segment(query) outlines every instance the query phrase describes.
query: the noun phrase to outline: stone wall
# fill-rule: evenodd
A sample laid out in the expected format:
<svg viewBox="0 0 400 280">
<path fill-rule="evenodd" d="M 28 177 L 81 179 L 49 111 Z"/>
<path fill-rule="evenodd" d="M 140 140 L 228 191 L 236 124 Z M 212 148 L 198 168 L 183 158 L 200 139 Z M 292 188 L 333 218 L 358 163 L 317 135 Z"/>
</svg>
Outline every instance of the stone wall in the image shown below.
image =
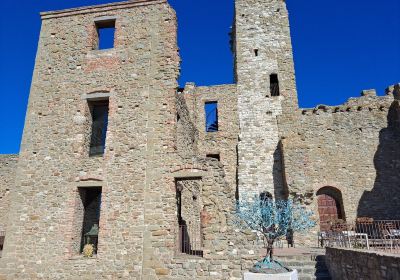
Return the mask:
<svg viewBox="0 0 400 280">
<path fill-rule="evenodd" d="M 184 98 L 183 94 L 176 93 L 176 108 L 177 112 L 176 119 L 177 117 L 176 138 L 176 150 L 181 157 L 186 158 L 190 158 L 198 154 L 198 147 L 199 133 L 192 119 L 191 113 L 186 103 L 186 99 Z"/>
<path fill-rule="evenodd" d="M 224 85 L 205 87 L 197 87 L 192 83 L 188 83 L 185 87 L 182 95 L 186 101 L 187 107 L 190 113 L 190 117 L 198 132 L 198 152 L 200 156 L 204 157 L 208 154 L 219 154 L 221 163 L 224 169 L 227 180 L 233 192 L 236 192 L 237 168 L 237 147 L 239 128 L 237 106 L 237 100 L 236 85 Z M 206 132 L 205 125 L 206 125 L 205 102 L 218 101 L 218 132 Z"/>
<path fill-rule="evenodd" d="M 400 200 L 398 185 L 400 178 L 396 169 L 400 162 L 400 152 L 397 139 L 400 131 L 398 101 L 394 101 L 393 94 L 393 87 L 383 96 L 376 96 L 375 91 L 364 91 L 361 98 L 352 98 L 342 106 L 319 106 L 313 109 L 305 109 L 298 113 L 297 123 L 293 123 L 290 130 L 284 131 L 282 143 L 284 158 L 285 177 L 288 190 L 292 197 L 298 197 L 313 209 L 318 220 L 318 215 L 316 195 L 318 190 L 324 187 L 330 187 L 340 192 L 343 202 L 345 218 L 350 221 L 354 220 L 357 216 L 370 217 L 377 219 L 400 219 L 397 206 Z"/>
<path fill-rule="evenodd" d="M 389 280 L 400 279 L 400 256 L 398 255 L 380 252 L 365 251 L 341 248 L 326 248 L 326 263 L 333 280 L 351 280 L 355 279 L 376 280 Z"/>
<path fill-rule="evenodd" d="M 16 172 L 16 168 L 18 163 L 18 155 L 0 155 L 0 183 L 1 181 L 0 190 L 0 231 L 6 231 L 6 227 L 8 220 L 8 215 L 10 204 L 10 191 L 14 188 Z"/>
<path fill-rule="evenodd" d="M 388 90 L 387 97 L 378 97 L 371 91 L 363 91 L 363 96 L 336 107 L 326 106 L 303 110 L 298 108 L 287 10 L 283 0 L 237 0 L 233 37 L 237 85 L 198 87 L 190 83 L 177 92 L 180 60 L 177 46 L 175 13 L 165 0 L 144 0 L 123 2 L 54 12 L 42 13 L 42 26 L 20 156 L 0 157 L 0 176 L 6 184 L 1 186 L 0 226 L 5 226 L 5 216 L 9 214 L 6 241 L 0 265 L 0 279 L 205 279 L 241 279 L 244 271 L 260 258 L 260 240 L 250 231 L 240 232 L 233 224 L 236 196 L 267 191 L 279 199 L 290 195 L 299 198 L 317 214 L 315 194 L 321 187 L 328 186 L 341 191 L 346 217 L 371 216 L 377 219 L 398 217 L 399 147 L 397 140 L 400 135 L 400 86 Z M 78 252 L 82 235 L 83 202 L 79 195 L 81 188 L 102 188 L 98 253 L 94 258 L 86 259 Z M 203 259 L 180 254 L 177 239 L 179 232 L 178 189 L 184 189 L 184 218 L 200 221 L 198 236 L 202 242 Z M 91 122 L 90 101 L 109 99 L 109 114 L 104 156 L 89 157 Z M 95 23 L 99 19 L 116 20 L 115 47 L 107 50 L 93 50 L 98 40 Z M 206 132 L 204 103 L 208 101 L 218 101 L 219 132 Z M 281 96 L 271 96 L 269 74 L 278 74 Z M 12 203 L 8 209 L 3 193 L 11 188 Z M 309 245 L 316 236 L 317 229 L 306 237 Z M 220 161 L 208 158 L 206 154 L 220 154 Z"/>
</svg>

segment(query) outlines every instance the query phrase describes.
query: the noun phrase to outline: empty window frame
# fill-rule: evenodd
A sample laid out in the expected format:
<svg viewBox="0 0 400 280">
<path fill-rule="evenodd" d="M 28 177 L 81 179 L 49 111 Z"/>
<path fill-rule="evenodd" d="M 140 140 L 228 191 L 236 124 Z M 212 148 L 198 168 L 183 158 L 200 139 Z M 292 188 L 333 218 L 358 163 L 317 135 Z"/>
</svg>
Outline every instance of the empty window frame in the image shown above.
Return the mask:
<svg viewBox="0 0 400 280">
<path fill-rule="evenodd" d="M 214 101 L 212 102 L 206 102 L 205 104 L 205 108 L 206 124 L 205 122 L 206 128 L 206 132 L 217 132 L 218 130 L 218 102 Z"/>
<path fill-rule="evenodd" d="M 81 212 L 78 216 L 82 217 L 81 241 L 80 252 L 82 252 L 85 245 L 92 244 L 94 248 L 94 253 L 97 253 L 98 243 L 99 225 L 100 217 L 101 203 L 102 187 L 80 187 L 78 188 L 80 200 L 80 205 L 82 205 Z"/>
<path fill-rule="evenodd" d="M 92 120 L 91 135 L 90 145 L 89 156 L 94 156 L 103 155 L 105 149 L 106 139 L 108 124 L 108 119 L 109 103 L 108 98 L 107 100 L 95 101 L 89 101 L 89 106 Z"/>
<path fill-rule="evenodd" d="M 114 48 L 115 34 L 115 19 L 111 19 L 109 20 L 99 21 L 95 22 L 96 29 L 97 33 L 97 41 L 95 45 L 95 49 L 101 50 Z"/>
<path fill-rule="evenodd" d="M 271 96 L 278 96 L 280 95 L 279 82 L 278 75 L 276 74 L 271 74 L 270 77 L 270 90 Z"/>
<path fill-rule="evenodd" d="M 208 158 L 212 158 L 217 160 L 220 161 L 220 154 L 207 154 L 206 157 Z"/>
<path fill-rule="evenodd" d="M 178 179 L 176 182 L 176 191 L 177 189 L 176 198 L 179 229 L 177 239 L 177 253 L 197 256 L 202 257 L 203 255 L 203 238 L 201 216 L 201 212 L 203 207 L 202 204 L 201 194 L 202 182 L 200 178 L 193 178 L 189 179 Z"/>
</svg>

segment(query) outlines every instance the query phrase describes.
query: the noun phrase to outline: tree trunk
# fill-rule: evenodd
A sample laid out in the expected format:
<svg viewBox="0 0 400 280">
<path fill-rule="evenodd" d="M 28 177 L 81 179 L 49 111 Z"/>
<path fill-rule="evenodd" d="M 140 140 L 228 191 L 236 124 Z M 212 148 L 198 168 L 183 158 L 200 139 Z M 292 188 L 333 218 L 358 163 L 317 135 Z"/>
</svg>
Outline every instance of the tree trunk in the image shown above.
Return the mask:
<svg viewBox="0 0 400 280">
<path fill-rule="evenodd" d="M 267 257 L 271 258 L 270 259 L 271 262 L 273 259 L 273 246 L 274 240 L 268 240 L 267 243 Z"/>
</svg>

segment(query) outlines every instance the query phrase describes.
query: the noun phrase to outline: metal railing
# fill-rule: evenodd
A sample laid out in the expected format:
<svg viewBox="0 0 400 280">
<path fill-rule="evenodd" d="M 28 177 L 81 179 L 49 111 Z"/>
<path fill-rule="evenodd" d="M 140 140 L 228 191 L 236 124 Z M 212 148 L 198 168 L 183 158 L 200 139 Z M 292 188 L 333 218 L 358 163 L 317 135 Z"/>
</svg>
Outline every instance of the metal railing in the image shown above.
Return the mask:
<svg viewBox="0 0 400 280">
<path fill-rule="evenodd" d="M 318 239 L 319 246 L 327 246 L 351 248 L 364 249 L 370 250 L 385 251 L 392 253 L 400 254 L 400 220 L 379 220 L 365 219 L 358 219 L 355 223 L 349 223 L 332 225 L 331 230 L 319 233 L 319 241 Z"/>
<path fill-rule="evenodd" d="M 202 235 L 201 231 L 197 227 L 193 227 L 185 225 L 179 225 L 179 227 L 177 239 L 177 250 L 179 254 L 183 254 L 202 257 L 203 256 L 202 241 Z"/>
</svg>

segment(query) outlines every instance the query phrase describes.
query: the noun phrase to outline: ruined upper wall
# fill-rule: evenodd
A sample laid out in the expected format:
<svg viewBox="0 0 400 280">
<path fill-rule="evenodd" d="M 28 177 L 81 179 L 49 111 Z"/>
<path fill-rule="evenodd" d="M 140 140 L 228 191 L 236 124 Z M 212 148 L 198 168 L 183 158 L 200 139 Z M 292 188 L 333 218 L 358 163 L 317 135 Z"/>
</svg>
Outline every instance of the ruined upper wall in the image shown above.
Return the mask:
<svg viewBox="0 0 400 280">
<path fill-rule="evenodd" d="M 199 134 L 198 130 L 192 119 L 190 111 L 185 98 L 183 94 L 177 93 L 176 96 L 177 117 L 176 138 L 176 149 L 178 154 L 183 158 L 191 158 L 198 155 L 198 147 Z"/>
<path fill-rule="evenodd" d="M 7 222 L 9 209 L 10 205 L 10 193 L 11 189 L 15 186 L 15 179 L 18 161 L 18 154 L 11 154 L 9 155 L 0 155 L 0 183 L 1 181 L 0 190 L 0 231 L 6 230 L 6 226 Z"/>
<path fill-rule="evenodd" d="M 239 132 L 239 127 L 237 103 L 237 92 L 236 85 L 232 84 L 213 86 L 204 86 L 198 87 L 193 83 L 187 83 L 180 96 L 183 96 L 189 112 L 191 120 L 198 132 L 198 152 L 200 157 L 205 157 L 210 154 L 219 154 L 221 163 L 224 168 L 227 180 L 233 192 L 235 192 L 236 180 L 237 150 L 236 152 Z M 206 132 L 206 119 L 205 102 L 218 102 L 218 132 Z"/>
</svg>

